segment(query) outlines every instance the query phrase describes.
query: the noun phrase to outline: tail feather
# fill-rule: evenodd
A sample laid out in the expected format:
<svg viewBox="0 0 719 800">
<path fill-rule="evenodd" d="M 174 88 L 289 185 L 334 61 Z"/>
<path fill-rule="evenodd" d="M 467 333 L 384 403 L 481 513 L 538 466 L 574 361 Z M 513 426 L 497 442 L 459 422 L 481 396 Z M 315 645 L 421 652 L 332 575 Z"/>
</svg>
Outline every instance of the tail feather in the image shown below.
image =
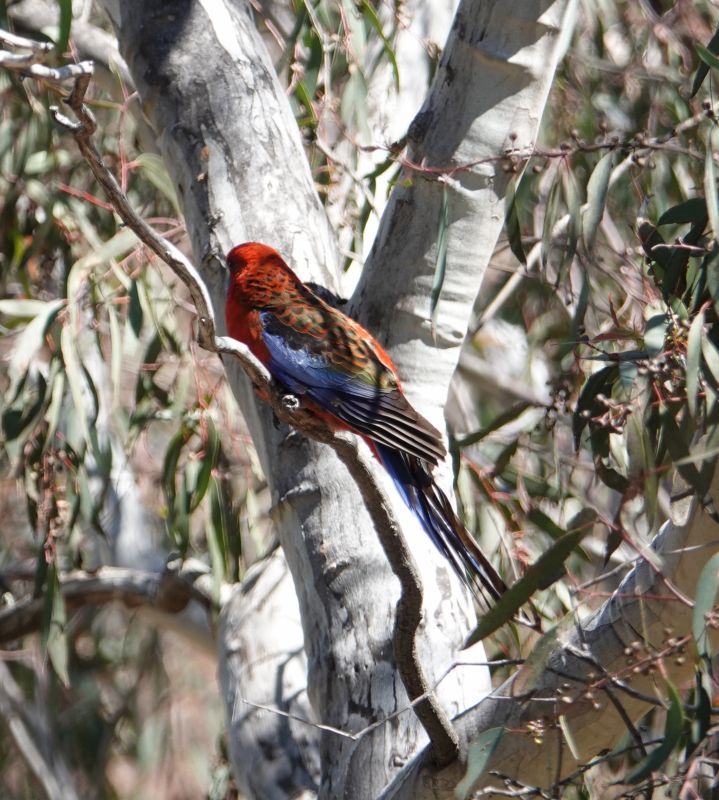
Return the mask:
<svg viewBox="0 0 719 800">
<path fill-rule="evenodd" d="M 394 481 L 407 506 L 415 513 L 428 535 L 481 605 L 490 606 L 500 598 L 507 588 L 505 583 L 458 519 L 447 497 L 435 482 L 425 462 L 415 456 L 374 443 L 374 447 L 381 462 Z"/>
</svg>

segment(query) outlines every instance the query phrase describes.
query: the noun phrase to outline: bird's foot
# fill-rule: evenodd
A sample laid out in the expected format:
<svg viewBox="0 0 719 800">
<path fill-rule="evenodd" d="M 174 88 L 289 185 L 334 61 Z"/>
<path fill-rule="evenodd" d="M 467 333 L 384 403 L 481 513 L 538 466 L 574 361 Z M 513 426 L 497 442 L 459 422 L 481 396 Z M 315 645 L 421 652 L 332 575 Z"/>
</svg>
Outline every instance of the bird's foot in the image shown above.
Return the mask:
<svg viewBox="0 0 719 800">
<path fill-rule="evenodd" d="M 297 411 L 300 407 L 300 400 L 296 395 L 292 394 L 286 394 L 282 396 L 281 402 L 283 406 L 289 411 Z"/>
</svg>

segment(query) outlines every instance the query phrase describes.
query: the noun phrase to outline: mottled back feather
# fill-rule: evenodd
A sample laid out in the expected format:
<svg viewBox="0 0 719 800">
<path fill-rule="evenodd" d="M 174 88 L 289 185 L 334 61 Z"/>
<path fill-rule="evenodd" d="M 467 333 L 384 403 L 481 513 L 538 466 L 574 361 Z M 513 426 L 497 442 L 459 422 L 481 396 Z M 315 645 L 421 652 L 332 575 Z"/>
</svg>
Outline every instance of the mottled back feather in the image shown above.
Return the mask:
<svg viewBox="0 0 719 800">
<path fill-rule="evenodd" d="M 227 258 L 231 271 L 226 322 L 231 336 L 247 343 L 275 376 L 293 392 L 305 395 L 325 411 L 334 415 L 352 430 L 391 447 L 397 448 L 433 464 L 444 458 L 446 451 L 439 431 L 412 407 L 402 393 L 399 379 L 390 359 L 373 337 L 358 323 L 328 304 L 301 282 L 276 252 L 262 245 L 249 244 L 233 249 Z M 258 330 L 248 336 L 250 316 Z"/>
</svg>

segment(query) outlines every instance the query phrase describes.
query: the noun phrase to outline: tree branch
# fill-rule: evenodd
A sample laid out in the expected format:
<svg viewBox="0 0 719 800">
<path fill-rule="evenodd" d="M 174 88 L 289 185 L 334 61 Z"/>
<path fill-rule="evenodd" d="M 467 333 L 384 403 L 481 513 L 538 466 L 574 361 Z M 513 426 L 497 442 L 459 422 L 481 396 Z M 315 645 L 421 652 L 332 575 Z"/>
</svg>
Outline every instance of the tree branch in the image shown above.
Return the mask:
<svg viewBox="0 0 719 800">
<path fill-rule="evenodd" d="M 70 120 L 55 106 L 50 108 L 55 121 L 73 136 L 81 153 L 121 219 L 180 279 L 188 289 L 198 314 L 198 342 L 205 350 L 235 356 L 256 387 L 268 398 L 278 419 L 296 428 L 306 435 L 333 448 L 354 479 L 366 504 L 384 551 L 401 587 L 401 594 L 397 605 L 394 642 L 397 666 L 411 701 L 426 695 L 414 708 L 432 743 L 432 757 L 438 765 L 446 765 L 458 756 L 457 737 L 448 718 L 433 693 L 419 658 L 416 645 L 416 634 L 421 621 L 423 596 L 419 574 L 411 553 L 405 542 L 390 503 L 375 477 L 366 457 L 360 454 L 355 440 L 333 432 L 320 420 L 298 406 L 297 399 L 285 393 L 246 346 L 230 338 L 217 336 L 212 301 L 199 272 L 177 247 L 156 232 L 136 214 L 115 178 L 106 166 L 93 141 L 97 122 L 83 101 L 92 77 L 92 63 L 86 62 L 65 76 L 76 78 L 73 88 L 65 102 L 77 117 L 77 123 Z M 37 610 L 29 607 L 18 611 L 7 624 L 10 630 L 24 630 L 23 625 L 33 625 Z M 0 64 L 31 75 L 35 65 L 2 61 L 4 54 L 0 51 Z M 0 638 L 2 638 L 2 617 L 0 617 Z"/>
<path fill-rule="evenodd" d="M 657 674 L 681 687 L 694 673 L 694 660 L 683 655 L 688 642 L 681 634 L 692 627 L 692 607 L 664 600 L 662 590 L 669 579 L 684 594 L 693 594 L 700 573 L 710 554 L 719 550 L 719 525 L 695 497 L 674 503 L 671 518 L 651 543 L 652 558 L 662 562 L 662 570 L 641 557 L 610 599 L 592 615 L 580 621 L 569 617 L 534 647 L 535 656 L 481 702 L 454 720 L 461 743 L 471 743 L 490 728 L 504 731 L 480 772 L 472 772 L 471 762 L 459 760 L 438 776 L 421 753 L 381 797 L 385 800 L 440 800 L 463 779 L 468 792 L 483 790 L 491 796 L 503 777 L 542 788 L 552 787 L 603 750 L 611 750 L 627 721 L 636 721 L 655 705 Z M 607 690 L 622 690 L 622 710 L 603 697 Z M 709 492 L 715 503 L 719 497 L 719 469 Z M 569 730 L 573 746 L 570 754 L 563 739 Z M 537 730 L 542 739 L 541 746 L 536 745 Z"/>
<path fill-rule="evenodd" d="M 176 614 L 183 610 L 191 600 L 198 601 L 208 612 L 212 607 L 212 600 L 183 574 L 170 571 L 161 573 L 114 567 L 103 567 L 95 573 L 72 572 L 62 577 L 60 587 L 66 605 L 70 610 L 89 605 L 102 605 L 121 600 L 127 607 L 149 606 L 167 613 Z M 45 602 L 44 597 L 24 599 L 0 610 L 0 642 L 8 642 L 39 630 L 42 624 Z"/>
<path fill-rule="evenodd" d="M 78 800 L 79 796 L 73 783 L 70 771 L 52 734 L 52 729 L 47 720 L 47 709 L 41 702 L 29 703 L 6 664 L 0 659 L 0 716 L 7 725 L 19 751 L 49 800 Z"/>
</svg>

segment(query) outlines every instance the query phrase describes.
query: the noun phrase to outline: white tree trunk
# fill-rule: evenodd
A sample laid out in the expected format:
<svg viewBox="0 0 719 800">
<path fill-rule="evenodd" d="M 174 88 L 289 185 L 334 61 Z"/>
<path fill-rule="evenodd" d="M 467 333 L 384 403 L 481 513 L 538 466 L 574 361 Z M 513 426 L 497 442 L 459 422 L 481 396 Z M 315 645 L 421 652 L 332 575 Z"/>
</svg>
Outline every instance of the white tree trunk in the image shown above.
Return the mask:
<svg viewBox="0 0 719 800">
<path fill-rule="evenodd" d="M 222 256 L 233 243 L 255 239 L 275 245 L 303 276 L 333 286 L 336 257 L 332 235 L 311 180 L 294 121 L 246 6 L 216 0 L 106 3 L 147 115 L 182 202 L 195 256 L 203 269 L 220 320 L 224 301 Z M 352 733 L 405 707 L 408 701 L 393 663 L 391 642 L 397 587 L 356 488 L 333 453 L 285 429 L 277 430 L 234 365 L 227 368 L 273 490 L 274 518 L 298 597 L 308 668 L 308 695 L 318 721 Z M 414 402 L 442 428 L 441 412 L 472 304 L 503 219 L 502 198 L 507 179 L 496 160 L 455 174 L 447 183 L 449 203 L 449 265 L 434 342 L 427 317 L 443 184 L 413 173 L 413 186 L 396 191 L 384 218 L 371 263 L 354 298 L 354 310 L 388 343 Z M 412 126 L 412 157 L 434 166 L 459 166 L 500 153 L 514 132 L 520 145 L 532 145 L 559 51 L 558 41 L 569 0 L 509 2 L 469 0 L 461 5 L 440 69 L 424 109 Z M 356 741 L 325 730 L 320 734 L 321 796 L 373 798 L 427 740 L 412 711 L 405 711 Z M 473 619 L 465 593 L 410 517 L 404 515 L 406 530 L 421 567 L 426 593 L 426 613 L 418 645 L 430 680 L 444 675 Z M 453 670 L 438 692 L 450 716 L 474 704 L 487 690 L 487 672 L 477 666 Z M 235 769 L 260 797 L 283 796 L 270 773 L 266 783 L 250 783 L 249 774 L 260 775 L 262 764 L 245 762 L 233 747 Z M 240 735 L 253 739 L 252 714 L 237 715 L 236 699 L 245 691 L 233 667 L 224 672 L 228 705 L 233 721 L 248 720 Z M 225 654 L 241 636 L 230 620 L 225 627 Z M 289 624 L 295 626 L 294 609 L 287 608 Z"/>
</svg>

